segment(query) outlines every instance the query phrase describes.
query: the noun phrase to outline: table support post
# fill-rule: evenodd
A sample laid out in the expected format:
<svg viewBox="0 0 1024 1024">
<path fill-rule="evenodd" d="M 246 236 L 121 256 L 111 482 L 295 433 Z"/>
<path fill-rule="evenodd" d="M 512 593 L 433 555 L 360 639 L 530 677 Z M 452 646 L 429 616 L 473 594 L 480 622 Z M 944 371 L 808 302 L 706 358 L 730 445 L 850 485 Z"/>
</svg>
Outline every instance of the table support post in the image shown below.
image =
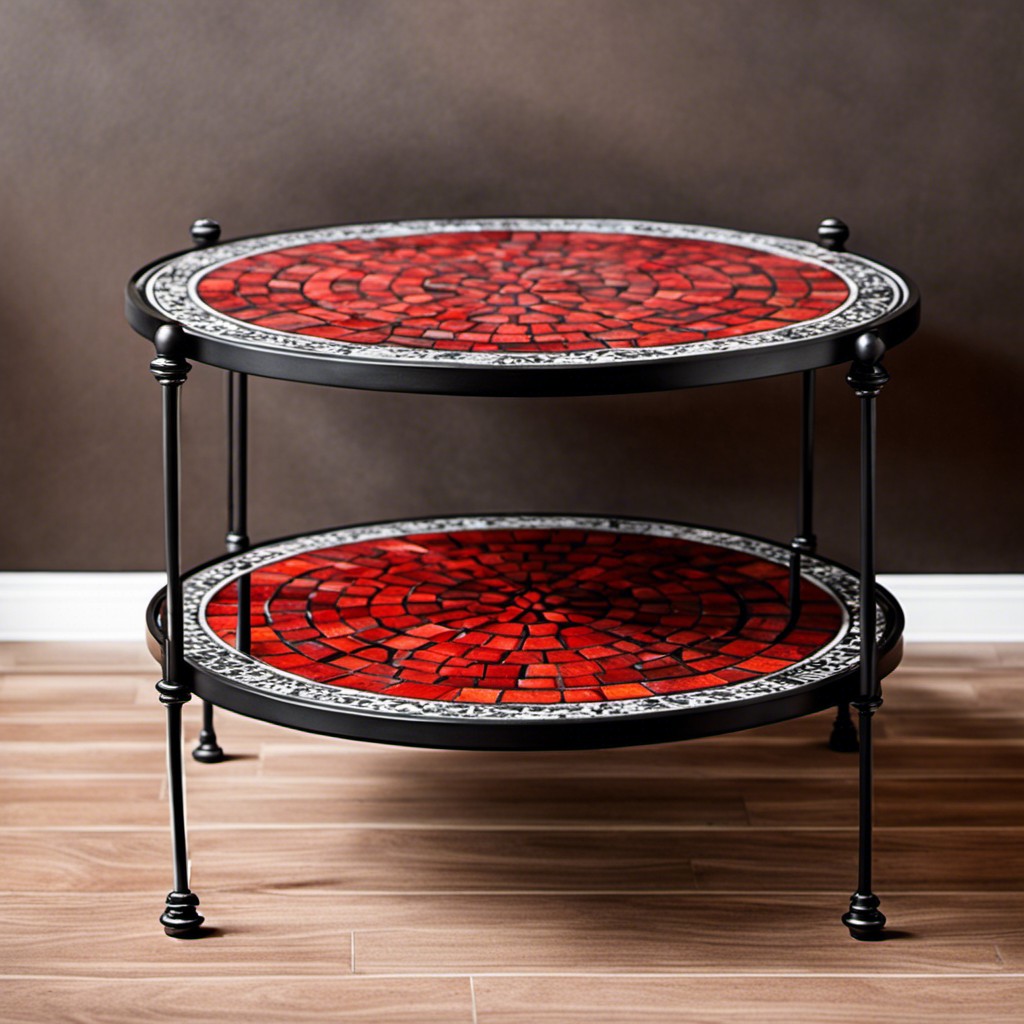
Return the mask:
<svg viewBox="0 0 1024 1024">
<path fill-rule="evenodd" d="M 876 398 L 890 377 L 880 362 L 885 353 L 885 345 L 877 335 L 867 333 L 856 340 L 856 358 L 846 379 L 860 400 L 860 538 L 861 556 L 860 579 L 860 668 L 858 696 L 853 705 L 858 711 L 860 732 L 859 795 L 859 861 L 857 889 L 851 898 L 849 911 L 841 918 L 855 939 L 868 940 L 881 938 L 886 919 L 879 909 L 879 898 L 873 893 L 872 872 L 873 783 L 872 718 L 881 703 L 876 644 L 876 611 L 877 603 L 875 569 Z"/>
<path fill-rule="evenodd" d="M 168 936 L 181 937 L 194 933 L 204 921 L 197 909 L 200 900 L 189 888 L 183 762 L 182 707 L 191 697 L 190 688 L 181 678 L 184 663 L 182 589 L 180 558 L 180 476 L 179 431 L 180 389 L 191 367 L 183 356 L 183 336 L 179 326 L 166 325 L 158 329 L 155 338 L 156 357 L 150 364 L 151 372 L 162 387 L 165 558 L 167 583 L 164 612 L 163 677 L 157 685 L 160 701 L 165 705 L 167 718 L 167 770 L 173 866 L 173 888 L 166 898 L 166 907 L 159 920 Z"/>
<path fill-rule="evenodd" d="M 217 763 L 224 760 L 224 752 L 218 742 L 214 721 L 214 706 L 204 699 L 202 703 L 202 724 L 196 747 L 192 751 L 192 757 L 197 761 L 204 763 Z M 214 220 L 204 218 L 193 222 L 190 231 L 192 241 L 197 248 L 203 248 L 215 244 L 220 238 L 220 225 Z M 228 403 L 229 437 L 229 495 L 233 470 L 231 464 L 234 449 L 231 439 L 231 426 L 232 420 L 231 403 L 232 397 L 229 389 Z"/>
<path fill-rule="evenodd" d="M 845 702 L 838 705 L 836 715 L 828 742 L 829 749 L 838 752 L 858 752 L 858 740 L 857 731 L 852 721 L 849 705 Z M 820 223 L 817 233 L 818 244 L 829 251 L 845 252 L 845 244 L 849 237 L 849 229 L 845 223 L 836 218 L 827 218 Z M 811 401 L 813 402 L 813 391 Z"/>
<path fill-rule="evenodd" d="M 816 549 L 816 538 L 813 531 L 814 475 L 815 371 L 809 370 L 802 373 L 802 395 L 801 440 L 798 534 L 790 542 L 790 563 L 789 596 L 790 611 L 789 628 L 794 628 L 800 613 L 801 556 L 813 554 Z"/>
<path fill-rule="evenodd" d="M 847 753 L 856 753 L 859 749 L 859 742 L 857 729 L 852 720 L 850 705 L 844 701 L 837 706 L 836 714 L 828 742 L 828 748 L 836 752 Z"/>
<path fill-rule="evenodd" d="M 246 374 L 230 371 L 227 378 L 228 488 L 228 529 L 225 539 L 226 552 L 236 554 L 248 550 L 250 542 L 247 532 L 248 403 L 247 387 L 248 379 Z M 250 618 L 248 601 L 244 601 L 239 593 L 236 647 L 244 653 L 249 653 L 250 637 Z M 250 578 L 246 576 L 238 581 L 248 592 L 250 585 Z"/>
</svg>

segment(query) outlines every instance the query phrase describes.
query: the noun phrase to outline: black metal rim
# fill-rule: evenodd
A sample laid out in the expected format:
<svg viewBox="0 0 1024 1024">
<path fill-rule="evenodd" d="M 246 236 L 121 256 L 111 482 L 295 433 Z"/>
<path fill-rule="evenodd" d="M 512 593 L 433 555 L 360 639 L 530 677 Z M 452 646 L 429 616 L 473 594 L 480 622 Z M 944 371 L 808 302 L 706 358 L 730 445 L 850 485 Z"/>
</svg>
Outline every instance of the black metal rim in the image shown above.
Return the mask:
<svg viewBox="0 0 1024 1024">
<path fill-rule="evenodd" d="M 917 330 L 920 317 L 920 299 L 916 284 L 880 260 L 871 261 L 894 272 L 907 285 L 907 300 L 897 309 L 857 328 L 804 342 L 621 364 L 546 368 L 518 367 L 427 365 L 413 362 L 358 360 L 275 350 L 219 339 L 198 330 L 183 329 L 185 359 L 251 375 L 343 388 L 431 394 L 521 397 L 548 397 L 642 393 L 734 382 L 821 368 L 853 360 L 855 338 L 866 331 L 876 332 L 890 349 L 903 342 Z M 135 331 L 151 341 L 160 327 L 172 322 L 146 299 L 143 289 L 149 275 L 166 263 L 193 250 L 185 248 L 153 261 L 134 274 L 126 289 L 125 316 Z M 243 237 L 260 239 L 280 232 L 269 232 Z"/>
<path fill-rule="evenodd" d="M 812 714 L 856 699 L 859 667 L 856 663 L 831 678 L 790 691 L 723 705 L 604 719 L 545 721 L 530 720 L 468 721 L 424 717 L 413 720 L 382 714 L 356 713 L 249 688 L 189 663 L 187 650 L 182 668 L 183 681 L 193 693 L 212 704 L 249 717 L 308 732 L 336 737 L 407 746 L 454 749 L 529 750 L 589 749 L 662 743 L 738 731 Z M 878 597 L 887 624 L 878 644 L 879 678 L 889 675 L 902 659 L 903 612 L 893 595 L 879 586 Z M 147 628 L 156 640 L 164 639 L 160 618 L 165 591 L 163 587 L 151 600 L 147 610 Z M 224 554 L 191 568 L 185 578 L 232 556 Z M 308 530 L 265 542 L 277 543 L 308 535 Z M 838 562 L 816 556 L 820 560 L 853 574 L 852 570 Z M 739 536 L 755 537 L 739 531 L 729 531 Z"/>
</svg>

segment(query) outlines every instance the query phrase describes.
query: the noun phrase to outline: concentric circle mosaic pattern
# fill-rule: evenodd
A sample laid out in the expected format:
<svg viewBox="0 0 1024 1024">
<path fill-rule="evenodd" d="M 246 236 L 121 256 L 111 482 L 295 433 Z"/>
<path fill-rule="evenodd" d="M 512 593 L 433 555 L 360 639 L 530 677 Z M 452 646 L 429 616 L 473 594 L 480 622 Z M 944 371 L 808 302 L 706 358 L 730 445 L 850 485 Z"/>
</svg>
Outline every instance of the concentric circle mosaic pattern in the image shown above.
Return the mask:
<svg viewBox="0 0 1024 1024">
<path fill-rule="evenodd" d="M 790 623 L 787 565 L 742 548 L 767 544 L 738 538 L 736 547 L 653 533 L 550 526 L 402 533 L 399 523 L 393 533 L 299 551 L 260 566 L 251 574 L 252 660 L 315 684 L 428 703 L 492 705 L 578 705 L 627 701 L 742 685 L 790 670 L 832 644 L 848 625 L 841 605 L 833 594 L 808 578 L 802 580 L 799 618 Z M 232 582 L 214 588 L 202 613 L 208 631 L 233 646 L 237 615 L 237 586 Z"/>
<path fill-rule="evenodd" d="M 446 352 L 553 353 L 657 347 L 767 332 L 824 316 L 839 308 L 851 293 L 845 281 L 829 269 L 812 261 L 703 238 L 660 237 L 592 231 L 478 230 L 323 241 L 277 248 L 230 260 L 205 272 L 194 284 L 197 297 L 215 312 L 256 327 L 358 345 L 393 345 Z"/>
</svg>

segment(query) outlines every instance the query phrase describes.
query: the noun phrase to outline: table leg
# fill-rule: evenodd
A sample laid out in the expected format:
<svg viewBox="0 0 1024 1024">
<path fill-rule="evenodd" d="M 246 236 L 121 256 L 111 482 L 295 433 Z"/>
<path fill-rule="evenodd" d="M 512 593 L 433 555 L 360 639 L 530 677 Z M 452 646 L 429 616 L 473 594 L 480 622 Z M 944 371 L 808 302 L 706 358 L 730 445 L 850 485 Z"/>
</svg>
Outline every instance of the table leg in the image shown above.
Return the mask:
<svg viewBox="0 0 1024 1024">
<path fill-rule="evenodd" d="M 224 752 L 218 742 L 214 721 L 214 706 L 206 701 L 202 701 L 202 723 L 197 745 L 192 752 L 192 757 L 197 761 L 204 763 L 217 763 L 224 760 Z M 204 218 L 193 222 L 190 231 L 192 241 L 197 248 L 202 248 L 218 243 L 220 236 L 220 225 L 214 220 Z M 235 454 L 235 447 L 232 434 L 233 414 L 231 405 L 232 395 L 229 387 L 228 403 L 229 514 L 229 529 L 230 531 L 231 483 L 234 477 L 233 461 Z"/>
<path fill-rule="evenodd" d="M 873 769 L 872 748 L 872 717 L 882 703 L 876 651 L 875 505 L 876 454 L 875 449 L 876 419 L 876 398 L 890 376 L 880 364 L 886 346 L 877 335 L 863 334 L 856 341 L 856 358 L 847 377 L 861 403 L 860 534 L 861 559 L 860 576 L 860 672 L 858 695 L 853 705 L 858 711 L 860 732 L 859 771 L 859 864 L 857 889 L 851 897 L 850 910 L 841 918 L 855 940 L 881 939 L 886 920 L 872 886 Z"/>
<path fill-rule="evenodd" d="M 227 381 L 228 451 L 228 530 L 225 540 L 226 552 L 236 554 L 249 550 L 250 542 L 247 531 L 248 402 L 248 376 L 242 373 L 229 372 Z M 244 653 L 249 653 L 250 637 L 250 608 L 249 604 L 250 578 L 247 574 L 239 579 L 238 612 L 236 628 L 236 647 Z"/>
<path fill-rule="evenodd" d="M 151 371 L 162 387 L 165 556 L 167 581 L 164 617 L 163 677 L 157 685 L 160 701 L 165 705 L 167 718 L 167 768 L 173 867 L 173 888 L 166 898 L 166 905 L 160 921 L 168 935 L 179 937 L 194 933 L 205 919 L 198 913 L 199 898 L 190 890 L 184 793 L 182 726 L 182 705 L 192 697 L 189 688 L 182 678 L 183 656 L 183 619 L 180 556 L 180 474 L 179 431 L 180 389 L 191 367 L 183 356 L 183 338 L 180 328 L 167 324 L 158 330 L 155 339 L 157 356 L 150 365 Z"/>
<path fill-rule="evenodd" d="M 802 395 L 801 440 L 798 531 L 790 543 L 789 603 L 790 611 L 788 629 L 794 628 L 800 613 L 800 603 L 801 562 L 803 556 L 813 554 L 816 549 L 816 538 L 813 532 L 814 441 L 815 381 L 815 374 L 813 370 L 802 373 Z"/>
<path fill-rule="evenodd" d="M 816 403 L 816 378 L 814 369 L 802 373 L 801 438 L 801 476 L 799 496 L 799 535 L 793 540 L 792 547 L 798 552 L 815 553 L 817 540 L 813 530 L 814 483 L 815 417 Z"/>
<path fill-rule="evenodd" d="M 247 532 L 247 470 L 248 430 L 247 375 L 230 371 L 227 376 L 226 394 L 228 466 L 227 494 L 228 528 L 225 540 L 226 551 L 230 554 L 239 553 L 248 549 L 249 543 Z M 196 760 L 206 763 L 215 763 L 223 760 L 225 755 L 217 740 L 214 725 L 214 705 L 203 702 L 203 726 L 199 736 L 199 743 L 191 754 Z M 250 647 L 250 603 L 251 583 L 249 575 L 237 580 L 237 603 L 236 646 L 239 651 L 248 654 Z"/>
<path fill-rule="evenodd" d="M 796 627 L 801 608 L 800 591 L 802 560 L 805 555 L 813 555 L 817 548 L 817 540 L 813 527 L 814 497 L 814 460 L 816 385 L 815 370 L 802 373 L 802 398 L 798 533 L 790 542 L 789 617 L 787 632 Z M 837 714 L 828 744 L 831 750 L 844 752 L 857 750 L 857 734 L 852 722 L 848 705 L 844 703 L 837 706 Z"/>
<path fill-rule="evenodd" d="M 859 750 L 858 733 L 851 716 L 850 705 L 844 702 L 838 705 L 836 715 L 828 742 L 828 747 L 833 751 L 845 753 L 853 753 Z"/>
<path fill-rule="evenodd" d="M 858 738 L 856 728 L 852 721 L 849 704 L 842 703 L 837 706 L 837 711 L 828 743 L 830 749 L 837 752 L 858 752 Z M 820 223 L 817 233 L 818 244 L 829 251 L 843 252 L 850 233 L 848 226 L 842 221 L 836 218 L 827 218 Z M 813 391 L 810 399 L 813 404 Z"/>
<path fill-rule="evenodd" d="M 216 763 L 224 760 L 225 755 L 217 739 L 214 722 L 214 706 L 204 699 L 202 703 L 202 725 L 199 733 L 197 745 L 192 751 L 192 757 L 197 761 L 204 763 Z"/>
</svg>

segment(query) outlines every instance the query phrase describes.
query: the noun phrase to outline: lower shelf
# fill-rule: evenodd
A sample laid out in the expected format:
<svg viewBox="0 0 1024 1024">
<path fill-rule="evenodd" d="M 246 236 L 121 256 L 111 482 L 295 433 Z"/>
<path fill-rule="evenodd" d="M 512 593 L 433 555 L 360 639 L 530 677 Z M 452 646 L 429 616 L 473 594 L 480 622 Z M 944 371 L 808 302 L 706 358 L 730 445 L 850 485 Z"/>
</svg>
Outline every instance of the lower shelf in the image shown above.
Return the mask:
<svg viewBox="0 0 1024 1024">
<path fill-rule="evenodd" d="M 649 520 L 557 515 L 509 515 L 403 521 L 353 526 L 276 541 L 203 565 L 185 576 L 184 630 L 188 683 L 199 696 L 240 713 L 306 731 L 407 745 L 499 749 L 563 749 L 653 743 L 743 729 L 821 710 L 854 696 L 859 652 L 858 578 L 853 571 L 821 558 L 803 557 L 797 608 L 791 610 L 788 548 L 763 539 L 694 526 Z M 903 616 L 892 595 L 880 590 L 876 626 L 881 674 L 898 665 Z M 239 581 L 249 590 L 250 654 L 235 650 Z M 150 606 L 150 631 L 158 637 L 161 593 Z"/>
</svg>

